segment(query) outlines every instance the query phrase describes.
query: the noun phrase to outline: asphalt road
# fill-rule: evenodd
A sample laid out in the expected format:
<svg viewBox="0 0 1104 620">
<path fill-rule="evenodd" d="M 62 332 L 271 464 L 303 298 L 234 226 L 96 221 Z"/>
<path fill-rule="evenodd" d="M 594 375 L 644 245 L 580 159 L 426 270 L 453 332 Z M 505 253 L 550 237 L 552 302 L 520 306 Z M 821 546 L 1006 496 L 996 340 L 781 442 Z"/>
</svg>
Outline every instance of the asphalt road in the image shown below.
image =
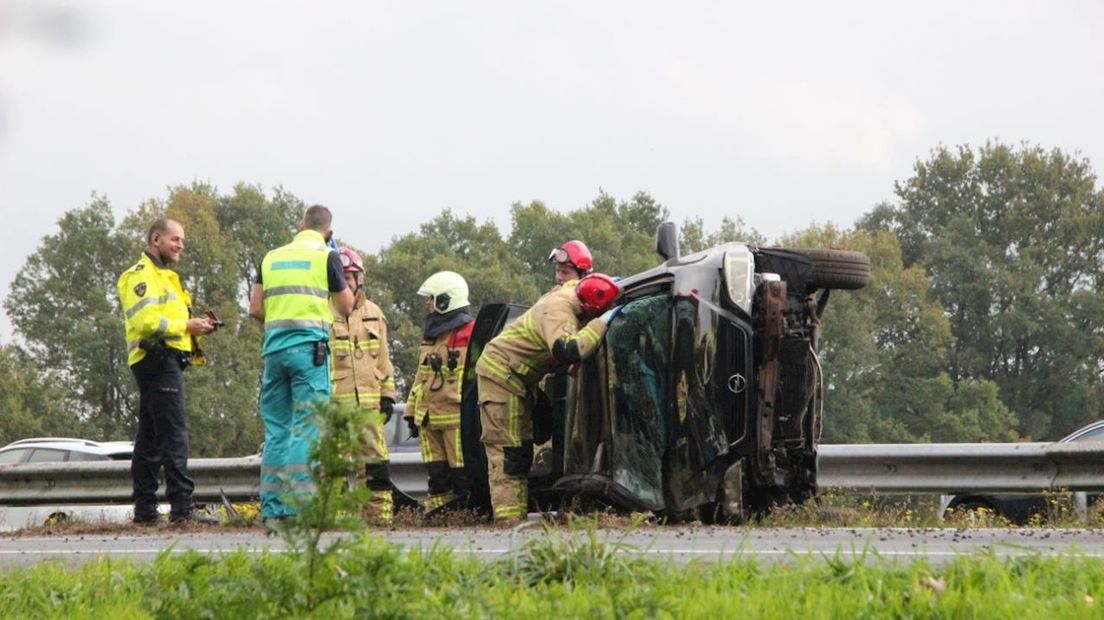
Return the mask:
<svg viewBox="0 0 1104 620">
<path fill-rule="evenodd" d="M 935 563 L 980 550 L 1003 556 L 1080 554 L 1085 556 L 1104 557 L 1104 531 L 1077 529 L 1016 529 L 796 528 L 792 529 L 715 527 L 679 528 L 646 528 L 627 533 L 619 530 L 601 530 L 602 538 L 626 544 L 625 553 L 684 561 L 692 559 L 717 560 L 748 556 L 761 561 L 787 561 L 803 556 L 880 557 L 904 562 L 924 557 Z M 76 563 L 103 556 L 147 561 L 169 548 L 175 554 L 190 548 L 207 554 L 245 549 L 250 553 L 285 552 L 283 541 L 256 531 L 211 531 L 174 534 L 160 531 L 146 535 L 79 535 L 44 537 L 11 537 L 0 539 L 0 568 L 10 568 L 49 560 Z M 486 560 L 502 558 L 532 537 L 542 535 L 539 526 L 515 530 L 487 528 L 443 529 L 420 528 L 380 532 L 390 542 L 405 547 L 445 547 Z"/>
</svg>

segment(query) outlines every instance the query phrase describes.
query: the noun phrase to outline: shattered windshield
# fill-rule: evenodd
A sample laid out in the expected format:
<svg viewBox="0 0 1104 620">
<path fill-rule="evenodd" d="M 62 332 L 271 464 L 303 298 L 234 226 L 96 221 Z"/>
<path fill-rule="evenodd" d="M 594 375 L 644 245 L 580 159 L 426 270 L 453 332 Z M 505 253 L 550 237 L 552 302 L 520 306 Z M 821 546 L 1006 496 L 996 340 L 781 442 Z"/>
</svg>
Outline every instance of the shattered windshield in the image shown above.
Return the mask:
<svg viewBox="0 0 1104 620">
<path fill-rule="evenodd" d="M 664 295 L 629 302 L 612 323 L 605 339 L 604 354 L 583 366 L 577 380 L 577 398 L 569 427 L 568 469 L 578 473 L 588 472 L 607 476 L 616 484 L 618 495 L 627 495 L 634 503 L 650 509 L 663 509 L 663 456 L 666 444 L 666 414 L 670 392 L 668 366 L 670 357 L 671 297 Z"/>
</svg>

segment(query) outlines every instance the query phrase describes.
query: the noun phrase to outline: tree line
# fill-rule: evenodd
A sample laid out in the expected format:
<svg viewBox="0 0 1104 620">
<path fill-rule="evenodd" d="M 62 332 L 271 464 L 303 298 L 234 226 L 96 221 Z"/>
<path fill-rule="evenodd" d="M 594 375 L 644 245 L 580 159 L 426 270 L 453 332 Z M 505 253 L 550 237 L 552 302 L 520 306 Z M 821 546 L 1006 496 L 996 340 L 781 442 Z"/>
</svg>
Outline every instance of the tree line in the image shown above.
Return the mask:
<svg viewBox="0 0 1104 620">
<path fill-rule="evenodd" d="M 713 230 L 696 217 L 681 222 L 680 240 L 684 253 L 729 241 L 788 247 L 835 247 L 863 251 L 872 258 L 872 280 L 865 290 L 833 293 L 825 319 L 821 354 L 826 380 L 824 441 L 841 443 L 1050 440 L 1102 415 L 1104 350 L 1104 195 L 1088 160 L 1039 146 L 988 143 L 980 147 L 939 147 L 914 165 L 912 176 L 893 185 L 893 200 L 875 206 L 848 229 L 816 223 L 769 241 L 737 215 L 755 208 L 739 205 Z M 115 280 L 144 249 L 144 229 L 153 218 L 163 214 L 183 222 L 189 240 L 178 271 L 198 310 L 213 309 L 227 324 L 203 342 L 210 364 L 187 372 L 187 404 L 194 456 L 232 456 L 254 452 L 264 436 L 257 409 L 262 328 L 246 316 L 247 292 L 266 251 L 289 241 L 306 206 L 290 192 L 240 183 L 227 193 L 199 182 L 169 188 L 166 197 L 149 199 L 117 222 L 107 198 L 99 195 L 64 214 L 19 271 L 3 303 L 20 339 L 0 346 L 0 444 L 28 436 L 78 436 L 101 440 L 132 438 L 138 395 L 129 371 Z M 643 191 L 624 201 L 602 192 L 588 205 L 564 214 L 536 201 L 512 205 L 510 230 L 446 209 L 415 231 L 394 238 L 377 253 L 365 253 L 367 294 L 387 313 L 400 390 L 414 373 L 425 307 L 416 289 L 433 272 L 449 268 L 467 277 L 474 307 L 491 300 L 530 303 L 552 284 L 547 252 L 568 238 L 581 238 L 592 248 L 599 271 L 626 276 L 657 265 L 653 233 L 670 211 Z M 341 209 L 336 210 L 340 242 L 356 247 L 356 232 L 341 228 Z"/>
</svg>

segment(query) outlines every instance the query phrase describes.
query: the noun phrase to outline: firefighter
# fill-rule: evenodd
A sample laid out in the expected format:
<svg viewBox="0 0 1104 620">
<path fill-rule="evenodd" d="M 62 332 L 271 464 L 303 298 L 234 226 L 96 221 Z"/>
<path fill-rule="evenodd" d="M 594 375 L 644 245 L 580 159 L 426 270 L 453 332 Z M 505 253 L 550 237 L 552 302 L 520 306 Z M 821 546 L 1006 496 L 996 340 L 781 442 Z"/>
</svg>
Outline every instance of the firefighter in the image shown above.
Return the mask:
<svg viewBox="0 0 1104 620">
<path fill-rule="evenodd" d="M 559 247 L 552 250 L 548 258 L 549 262 L 553 263 L 555 270 L 555 285 L 559 286 L 570 280 L 578 280 L 593 272 L 593 258 L 588 248 L 583 242 L 576 240 L 571 240 L 566 242 Z"/>
<path fill-rule="evenodd" d="M 386 525 L 391 523 L 393 510 L 389 455 L 385 434 L 385 426 L 393 414 L 396 395 L 394 373 L 387 341 L 387 322 L 379 306 L 366 298 L 364 287 L 364 266 L 361 257 L 349 247 L 340 247 L 339 253 L 345 279 L 355 298 L 354 308 L 347 317 L 336 312 L 330 335 L 332 389 L 334 403 L 364 408 L 367 418 L 366 435 L 371 438 L 357 458 L 364 466 L 364 474 L 369 495 L 363 510 L 363 516 L 371 524 Z"/>
<path fill-rule="evenodd" d="M 620 293 L 618 285 L 608 275 L 594 273 L 576 281 L 570 280 L 541 297 L 534 305 L 487 344 L 476 366 L 483 443 L 488 463 L 488 477 L 494 521 L 509 521 L 523 519 L 528 508 L 527 476 L 533 462 L 532 409 L 538 383 L 550 372 L 587 359 L 595 352 L 610 323 L 621 307 L 614 305 Z M 580 329 L 580 319 L 590 320 Z"/>
<path fill-rule="evenodd" d="M 454 501 L 464 499 L 470 489 L 465 475 L 460 430 L 461 391 L 468 345 L 475 319 L 469 311 L 469 288 L 464 278 L 453 271 L 441 271 L 430 276 L 419 288 L 418 294 L 427 298 L 427 314 L 418 358 L 419 364 L 408 399 L 405 417 L 412 436 L 419 438 L 428 474 L 428 494 L 424 504 L 427 512 L 444 507 Z"/>
</svg>

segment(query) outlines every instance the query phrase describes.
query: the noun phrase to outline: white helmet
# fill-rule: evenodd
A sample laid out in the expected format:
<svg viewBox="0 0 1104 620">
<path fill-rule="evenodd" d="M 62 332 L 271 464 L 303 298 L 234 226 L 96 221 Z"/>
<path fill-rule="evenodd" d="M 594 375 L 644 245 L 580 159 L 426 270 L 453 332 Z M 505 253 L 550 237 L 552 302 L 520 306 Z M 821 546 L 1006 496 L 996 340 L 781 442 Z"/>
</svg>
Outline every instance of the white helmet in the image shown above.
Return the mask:
<svg viewBox="0 0 1104 620">
<path fill-rule="evenodd" d="M 444 314 L 465 307 L 469 305 L 469 291 L 467 283 L 463 277 L 454 271 L 440 271 L 428 277 L 418 290 L 419 295 L 432 298 L 435 313 Z"/>
</svg>

